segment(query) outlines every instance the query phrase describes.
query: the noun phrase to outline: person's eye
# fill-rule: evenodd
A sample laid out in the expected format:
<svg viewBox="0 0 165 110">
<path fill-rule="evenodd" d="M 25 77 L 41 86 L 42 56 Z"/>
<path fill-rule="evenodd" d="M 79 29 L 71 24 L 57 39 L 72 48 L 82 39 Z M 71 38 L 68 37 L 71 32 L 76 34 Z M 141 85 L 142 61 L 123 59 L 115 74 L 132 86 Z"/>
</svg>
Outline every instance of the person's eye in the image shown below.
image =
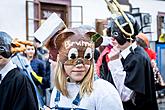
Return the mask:
<svg viewBox="0 0 165 110">
<path fill-rule="evenodd" d="M 84 58 L 88 60 L 91 60 L 92 58 L 92 49 L 91 48 L 87 48 L 84 54 Z"/>
<path fill-rule="evenodd" d="M 68 56 L 68 60 L 76 59 L 78 56 L 78 50 L 75 48 L 73 48 L 69 50 Z"/>
</svg>

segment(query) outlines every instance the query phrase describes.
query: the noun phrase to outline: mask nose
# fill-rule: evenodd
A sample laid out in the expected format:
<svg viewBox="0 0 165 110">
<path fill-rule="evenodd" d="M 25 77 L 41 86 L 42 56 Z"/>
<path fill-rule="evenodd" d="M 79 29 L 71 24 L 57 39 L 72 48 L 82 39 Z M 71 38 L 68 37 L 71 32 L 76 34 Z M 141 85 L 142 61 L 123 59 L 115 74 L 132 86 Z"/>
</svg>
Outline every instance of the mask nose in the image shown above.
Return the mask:
<svg viewBox="0 0 165 110">
<path fill-rule="evenodd" d="M 81 64 L 83 64 L 83 60 L 81 59 L 77 59 L 76 64 L 76 65 Z"/>
</svg>

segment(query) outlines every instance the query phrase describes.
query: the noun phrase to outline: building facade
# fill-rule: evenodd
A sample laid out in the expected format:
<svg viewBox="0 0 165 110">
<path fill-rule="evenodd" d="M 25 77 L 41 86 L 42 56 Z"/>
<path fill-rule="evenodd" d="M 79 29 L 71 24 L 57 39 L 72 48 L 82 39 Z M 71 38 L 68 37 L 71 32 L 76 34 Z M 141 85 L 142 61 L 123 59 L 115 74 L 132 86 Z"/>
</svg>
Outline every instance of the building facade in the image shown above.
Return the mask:
<svg viewBox="0 0 165 110">
<path fill-rule="evenodd" d="M 15 0 L 17 1 L 11 0 L 1 0 L 0 7 L 0 31 L 5 31 L 9 33 L 12 37 L 21 39 L 26 40 L 33 40 L 33 34 L 44 21 L 49 17 L 52 12 L 56 12 L 64 21 L 68 27 L 72 27 L 82 25 L 90 25 L 96 28 L 99 33 L 103 34 L 105 33 L 101 31 L 106 28 L 108 21 L 111 16 L 111 14 L 107 8 L 107 5 L 104 0 L 90 0 Z M 118 0 L 122 7 L 125 11 L 134 15 L 138 21 L 142 28 L 142 32 L 146 33 L 151 43 L 151 48 L 157 51 L 159 68 L 162 68 L 161 71 L 165 71 L 163 68 L 165 66 L 165 62 L 162 62 L 165 54 L 165 42 L 164 42 L 159 42 L 161 35 L 165 33 L 165 1 L 155 0 Z M 165 73 L 163 73 L 164 77 L 165 79 Z M 165 38 L 161 38 L 165 40 Z"/>
</svg>

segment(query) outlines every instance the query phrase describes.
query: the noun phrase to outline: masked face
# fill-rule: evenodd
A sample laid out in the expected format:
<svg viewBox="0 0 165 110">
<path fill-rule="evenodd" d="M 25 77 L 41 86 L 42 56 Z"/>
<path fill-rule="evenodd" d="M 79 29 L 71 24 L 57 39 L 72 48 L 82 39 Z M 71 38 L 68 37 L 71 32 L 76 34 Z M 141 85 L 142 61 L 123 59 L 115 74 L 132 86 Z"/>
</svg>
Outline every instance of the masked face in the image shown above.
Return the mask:
<svg viewBox="0 0 165 110">
<path fill-rule="evenodd" d="M 63 43 L 65 44 L 66 52 L 68 49 L 68 53 L 65 61 L 64 62 L 64 67 L 65 73 L 69 76 L 70 82 L 80 82 L 84 77 L 87 73 L 93 60 L 93 50 L 92 45 L 93 47 L 92 43 L 85 41 L 81 40 L 77 42 L 78 41 L 73 41 L 67 40 Z"/>
<path fill-rule="evenodd" d="M 93 33 L 94 35 L 93 31 L 92 33 L 88 33 L 84 31 L 80 30 L 76 30 L 72 29 L 74 30 L 70 30 L 67 32 L 63 33 L 57 37 L 56 41 L 56 45 L 58 49 L 59 55 L 59 59 L 62 64 L 69 65 L 75 65 L 81 63 L 89 65 L 91 64 L 93 60 L 93 56 L 94 44 L 91 40 L 91 37 Z"/>
<path fill-rule="evenodd" d="M 123 16 L 119 16 L 114 20 L 111 21 L 109 25 L 109 31 L 111 32 L 110 36 L 117 40 L 117 41 L 120 45 L 124 45 L 127 41 L 130 42 L 135 39 L 135 37 L 139 32 L 139 26 L 137 22 L 132 15 L 128 14 L 127 13 L 128 18 L 132 24 L 133 25 L 134 33 L 131 37 L 131 38 L 130 40 L 130 36 L 127 35 L 123 33 L 123 32 L 115 22 L 116 19 L 120 25 L 126 32 L 130 33 L 132 32 L 130 27 L 129 24 L 128 24 Z"/>
<path fill-rule="evenodd" d="M 63 63 L 66 65 L 76 65 L 81 63 L 84 64 L 90 65 L 92 63 L 93 59 L 93 50 L 92 45 L 93 47 L 92 43 L 87 42 L 83 41 L 75 42 L 68 41 L 64 42 L 69 44 L 66 45 L 70 46 L 69 45 L 72 47 L 67 50 L 69 50 L 68 52 L 66 61 Z M 76 44 L 75 46 L 72 46 L 73 43 L 73 45 Z M 81 46 L 81 45 L 82 42 L 82 45 L 85 45 L 83 46 Z M 76 45 L 79 44 L 80 44 L 80 46 Z"/>
<path fill-rule="evenodd" d="M 4 32 L 0 32 L 0 55 L 4 57 L 5 58 L 9 58 L 11 55 L 11 43 L 12 39 L 8 34 Z"/>
<path fill-rule="evenodd" d="M 69 32 L 62 33 L 61 35 L 57 36 L 56 43 L 56 47 L 58 48 L 59 56 L 59 60 L 64 66 L 64 70 L 67 75 L 69 78 L 71 82 L 78 82 L 82 80 L 89 70 L 90 66 L 93 62 L 94 55 L 93 57 L 94 49 L 94 44 L 91 40 L 91 36 L 96 33 L 89 33 L 82 30 L 77 29 L 73 30 L 75 29 L 71 30 L 69 30 Z"/>
</svg>

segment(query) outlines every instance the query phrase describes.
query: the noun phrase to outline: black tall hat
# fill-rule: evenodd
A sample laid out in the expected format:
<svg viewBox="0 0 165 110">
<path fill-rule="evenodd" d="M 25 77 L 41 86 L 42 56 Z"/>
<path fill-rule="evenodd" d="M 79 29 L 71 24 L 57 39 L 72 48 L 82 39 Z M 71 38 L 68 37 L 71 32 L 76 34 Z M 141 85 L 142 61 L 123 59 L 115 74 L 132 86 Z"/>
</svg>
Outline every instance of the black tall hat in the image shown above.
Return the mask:
<svg viewBox="0 0 165 110">
<path fill-rule="evenodd" d="M 131 36 L 129 36 L 122 32 L 115 22 L 115 20 L 117 20 L 121 26 L 126 32 L 131 33 L 131 29 L 123 16 L 119 16 L 117 17 L 109 23 L 109 26 L 108 31 L 111 32 L 111 37 L 114 37 L 120 45 L 122 45 L 128 41 L 130 42 L 131 40 L 135 40 L 135 36 L 139 33 L 139 27 L 140 29 L 139 25 L 133 16 L 129 14 L 125 14 L 129 17 L 128 18 L 132 24 L 134 29 L 134 34 Z"/>
<path fill-rule="evenodd" d="M 0 55 L 1 55 L 6 58 L 9 58 L 10 57 L 12 53 L 11 52 L 11 46 L 12 38 L 5 32 L 0 31 Z"/>
</svg>

